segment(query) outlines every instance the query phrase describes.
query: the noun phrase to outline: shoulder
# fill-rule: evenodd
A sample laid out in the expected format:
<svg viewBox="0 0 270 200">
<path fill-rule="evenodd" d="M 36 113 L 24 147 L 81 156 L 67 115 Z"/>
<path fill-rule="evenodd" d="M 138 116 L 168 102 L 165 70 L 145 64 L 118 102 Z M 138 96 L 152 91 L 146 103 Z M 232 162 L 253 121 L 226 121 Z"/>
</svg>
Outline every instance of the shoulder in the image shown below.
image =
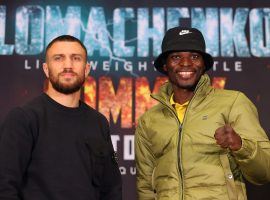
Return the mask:
<svg viewBox="0 0 270 200">
<path fill-rule="evenodd" d="M 27 113 L 35 111 L 39 111 L 40 109 L 41 108 L 45 106 L 46 99 L 44 94 L 41 95 L 34 98 L 33 99 L 22 106 L 20 107 L 23 111 Z"/>
<path fill-rule="evenodd" d="M 97 119 L 97 120 L 102 122 L 103 123 L 108 124 L 108 122 L 105 116 L 101 113 L 96 110 L 88 105 L 82 101 L 81 100 L 81 105 L 84 111 L 87 115 L 87 117 L 91 118 L 92 119 Z"/>
<path fill-rule="evenodd" d="M 98 128 L 99 131 L 95 132 L 97 133 L 101 133 L 103 137 L 106 141 L 109 141 L 110 139 L 110 130 L 109 123 L 105 116 L 93 108 L 89 106 L 85 103 L 81 101 L 81 105 L 84 113 L 85 114 L 87 119 L 86 120 L 88 124 L 89 127 L 90 125 L 92 130 Z"/>
<path fill-rule="evenodd" d="M 20 120 L 28 121 L 28 117 L 24 110 L 23 111 L 22 107 L 15 107 L 13 108 L 12 108 L 6 116 L 4 121 L 22 121 Z"/>
<path fill-rule="evenodd" d="M 232 97 L 236 98 L 240 93 L 243 93 L 241 92 L 236 90 L 220 89 L 213 88 L 213 90 L 212 90 L 214 95 L 218 97 L 222 97 L 227 98 L 227 97 L 231 98 Z"/>
<path fill-rule="evenodd" d="M 230 103 L 232 104 L 239 100 L 244 101 L 249 101 L 249 100 L 243 92 L 235 90 L 221 89 L 216 89 L 214 87 L 210 93 L 209 97 L 214 99 L 215 100 L 220 101 L 226 103 Z"/>
<path fill-rule="evenodd" d="M 237 101 L 250 102 L 250 100 L 243 92 L 235 90 L 219 89 L 213 89 L 214 93 L 214 96 L 217 97 L 231 100 L 232 101 Z"/>
<path fill-rule="evenodd" d="M 12 134 L 19 135 L 23 133 L 27 133 L 26 134 L 30 133 L 31 121 L 30 117 L 26 113 L 21 107 L 15 107 L 6 115 L 1 123 L 0 130 L 0 137 L 4 135 L 8 135 Z"/>
<path fill-rule="evenodd" d="M 215 107 L 226 107 L 232 109 L 230 110 L 234 110 L 234 112 L 239 113 L 240 110 L 244 111 L 250 110 L 250 112 L 257 113 L 257 112 L 256 108 L 254 104 L 243 92 L 235 90 L 215 89 L 213 89 L 214 93 L 213 91 L 211 95 L 210 93 L 208 100 L 210 100 Z"/>
<path fill-rule="evenodd" d="M 36 119 L 40 117 L 38 116 L 42 116 L 44 112 L 47 108 L 46 98 L 44 94 L 41 94 L 41 95 L 34 98 L 19 108 L 29 119 L 29 120 L 33 121 L 38 120 Z"/>
<path fill-rule="evenodd" d="M 165 108 L 164 104 L 158 103 L 156 105 L 152 107 L 148 110 L 142 115 L 140 117 L 138 123 L 142 125 L 143 124 L 150 124 L 151 121 L 157 121 L 154 119 L 158 119 L 157 120 L 161 117 L 159 116 L 162 115 Z"/>
<path fill-rule="evenodd" d="M 16 120 L 17 119 L 21 121 L 24 120 L 30 120 L 31 116 L 31 113 L 35 112 L 40 106 L 41 103 L 42 105 L 42 96 L 39 96 L 31 100 L 25 104 L 21 106 L 19 106 L 12 108 L 8 114 L 7 113 L 6 119 L 12 119 Z"/>
</svg>

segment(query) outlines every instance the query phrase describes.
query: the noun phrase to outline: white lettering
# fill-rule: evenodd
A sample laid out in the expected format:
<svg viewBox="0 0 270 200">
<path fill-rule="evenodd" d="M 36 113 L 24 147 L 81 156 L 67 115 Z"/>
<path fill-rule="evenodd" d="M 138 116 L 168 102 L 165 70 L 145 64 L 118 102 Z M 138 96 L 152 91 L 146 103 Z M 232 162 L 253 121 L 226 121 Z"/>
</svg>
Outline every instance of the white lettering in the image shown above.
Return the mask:
<svg viewBox="0 0 270 200">
<path fill-rule="evenodd" d="M 134 160 L 135 158 L 134 143 L 134 135 L 125 135 L 124 138 L 124 160 Z"/>
<path fill-rule="evenodd" d="M 114 151 L 118 152 L 117 151 L 118 147 L 117 149 L 118 145 L 119 144 L 117 144 L 119 140 L 120 142 L 120 136 L 118 135 L 111 135 L 112 144 L 114 149 Z"/>
</svg>

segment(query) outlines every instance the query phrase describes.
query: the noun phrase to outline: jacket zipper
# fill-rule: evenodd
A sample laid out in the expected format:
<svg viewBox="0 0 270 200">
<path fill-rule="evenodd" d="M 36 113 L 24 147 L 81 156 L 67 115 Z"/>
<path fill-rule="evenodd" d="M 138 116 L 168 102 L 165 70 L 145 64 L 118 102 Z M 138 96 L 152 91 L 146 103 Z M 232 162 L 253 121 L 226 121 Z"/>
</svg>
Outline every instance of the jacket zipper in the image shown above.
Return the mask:
<svg viewBox="0 0 270 200">
<path fill-rule="evenodd" d="M 183 174 L 183 170 L 181 162 L 181 158 L 180 151 L 181 145 L 180 145 L 182 138 L 182 133 L 181 135 L 183 123 L 181 123 L 176 113 L 175 114 L 175 110 L 172 110 L 173 113 L 177 120 L 179 127 L 178 132 L 179 136 L 178 134 L 177 152 L 177 161 L 179 162 L 177 162 L 179 174 L 181 178 L 181 187 L 182 193 L 181 197 L 182 197 L 181 199 L 183 200 L 184 198 L 184 185 Z M 184 120 L 183 121 L 184 123 Z"/>
<path fill-rule="evenodd" d="M 185 122 L 186 117 L 186 113 L 188 113 L 188 110 L 193 100 L 197 94 L 197 91 L 200 86 L 204 84 L 202 82 L 200 85 L 198 83 L 195 89 L 194 95 L 190 101 L 186 109 L 185 114 L 183 120 L 183 122 L 181 123 L 178 118 L 177 114 L 176 114 L 174 109 L 171 109 L 171 107 L 167 105 L 167 103 L 161 99 L 153 96 L 152 97 L 167 107 L 173 114 L 176 118 L 178 122 L 179 128 L 179 134 L 177 148 L 177 152 L 178 168 L 181 179 L 182 194 L 181 197 L 182 197 L 181 200 L 184 200 L 184 183 L 183 174 L 183 170 L 180 153 L 181 147 L 182 134 L 181 134 L 184 122 Z"/>
<path fill-rule="evenodd" d="M 180 125 L 179 128 L 179 132 L 178 145 L 177 150 L 178 148 L 178 166 L 180 170 L 180 174 L 182 179 L 182 198 L 180 199 L 184 200 L 184 181 L 183 174 L 183 170 L 180 154 L 181 147 L 182 135 L 183 124 L 184 124 L 186 117 L 186 113 L 188 113 L 189 108 L 192 103 L 193 99 L 195 99 L 197 92 L 196 93 L 197 89 L 196 87 L 194 95 L 190 101 L 186 109 L 182 123 L 179 120 L 177 116 L 177 118 Z"/>
<path fill-rule="evenodd" d="M 181 131 L 182 133 L 182 128 L 183 122 L 182 124 L 178 118 L 177 113 L 176 115 L 175 110 L 171 109 L 171 107 L 169 107 L 165 102 L 158 100 L 167 107 L 168 107 L 171 112 L 172 112 L 175 117 L 177 121 L 179 126 L 178 132 L 179 136 L 178 134 L 177 152 L 177 159 L 178 171 L 181 178 L 181 185 L 182 193 L 181 197 L 182 197 L 181 199 L 183 200 L 184 198 L 184 187 L 183 172 L 182 174 L 183 170 L 181 163 L 180 148 L 181 145 L 180 145 L 182 137 Z M 185 115 L 184 117 L 183 121 L 184 123 Z M 187 108 L 188 110 L 188 107 Z"/>
<path fill-rule="evenodd" d="M 164 102 L 163 100 L 153 97 L 153 98 L 157 100 L 161 103 L 167 107 L 174 116 L 177 121 L 177 122 L 179 126 L 178 132 L 179 136 L 178 134 L 177 152 L 177 159 L 178 163 L 177 161 L 179 175 L 181 178 L 181 185 L 182 193 L 182 197 L 181 199 L 183 200 L 184 196 L 183 194 L 184 190 L 184 186 L 183 175 L 182 171 L 183 171 L 181 163 L 180 148 L 181 136 L 182 128 L 182 124 L 184 124 L 180 122 L 176 113 L 175 114 L 175 110 L 173 109 Z M 184 117 L 183 121 L 184 123 L 185 115 Z"/>
<path fill-rule="evenodd" d="M 183 134 L 181 134 L 182 130 L 182 122 L 181 124 L 179 120 L 180 125 L 179 128 L 179 133 L 178 140 L 177 149 L 178 165 L 179 172 L 181 179 L 181 181 L 182 185 L 181 183 L 182 189 L 181 187 L 182 191 L 182 197 L 181 199 L 183 200 L 184 198 L 184 186 L 183 173 L 182 173 L 183 171 L 181 163 L 180 152 L 180 146 L 182 145 L 180 145 L 182 137 L 181 135 Z"/>
</svg>

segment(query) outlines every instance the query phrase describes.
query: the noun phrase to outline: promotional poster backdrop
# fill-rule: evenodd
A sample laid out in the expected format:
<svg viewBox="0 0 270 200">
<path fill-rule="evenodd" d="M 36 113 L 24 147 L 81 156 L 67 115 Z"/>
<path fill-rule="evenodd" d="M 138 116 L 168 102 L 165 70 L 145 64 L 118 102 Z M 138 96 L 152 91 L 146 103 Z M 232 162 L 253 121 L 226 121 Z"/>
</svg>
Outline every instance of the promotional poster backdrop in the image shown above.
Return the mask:
<svg viewBox="0 0 270 200">
<path fill-rule="evenodd" d="M 153 61 L 161 51 L 161 42 L 166 30 L 179 25 L 198 28 L 203 32 L 207 47 L 207 52 L 214 56 L 214 68 L 208 72 L 210 76 L 214 87 L 221 88 L 239 90 L 245 93 L 257 107 L 262 127 L 270 136 L 270 95 L 269 88 L 270 62 L 270 1 L 251 0 L 247 1 L 153 1 L 107 1 L 103 0 L 89 1 L 52 1 L 48 0 L 16 1 L 4 1 L 0 0 L 0 86 L 1 90 L 0 107 L 0 122 L 4 119 L 5 115 L 14 107 L 25 103 L 41 93 L 46 85 L 42 67 L 46 45 L 54 38 L 63 34 L 70 34 L 80 39 L 88 49 L 88 59 L 92 67 L 90 74 L 85 83 L 82 98 L 85 102 L 105 115 L 110 122 L 113 145 L 118 154 L 119 165 L 123 181 L 123 199 L 136 200 L 135 176 L 136 172 L 134 160 L 134 133 L 138 117 L 156 103 L 148 96 L 151 92 L 155 93 L 166 78 L 158 72 L 154 70 Z M 270 184 L 258 187 L 247 183 L 248 197 L 252 200 L 268 200 L 270 195 Z"/>
</svg>

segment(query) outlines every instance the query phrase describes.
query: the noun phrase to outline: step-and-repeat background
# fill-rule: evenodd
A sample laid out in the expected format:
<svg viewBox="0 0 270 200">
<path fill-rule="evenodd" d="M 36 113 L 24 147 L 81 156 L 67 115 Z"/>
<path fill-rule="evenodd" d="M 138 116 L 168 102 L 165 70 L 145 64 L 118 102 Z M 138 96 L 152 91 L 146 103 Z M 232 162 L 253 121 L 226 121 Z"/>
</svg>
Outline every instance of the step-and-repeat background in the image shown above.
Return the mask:
<svg viewBox="0 0 270 200">
<path fill-rule="evenodd" d="M 221 88 L 241 90 L 255 103 L 258 109 L 262 125 L 270 136 L 270 94 L 269 90 L 270 70 L 270 2 L 265 0 L 215 1 L 170 0 L 172 1 L 148 0 L 143 1 L 135 0 L 117 0 L 113 1 L 105 0 L 88 1 L 78 0 L 74 1 L 38 0 L 0 0 L 0 86 L 1 90 L 0 105 L 0 122 L 12 107 L 23 104 L 41 93 L 45 86 L 42 65 L 44 61 L 44 51 L 47 44 L 55 37 L 62 34 L 69 34 L 81 39 L 88 49 L 88 59 L 92 66 L 92 70 L 85 84 L 82 98 L 90 105 L 105 115 L 110 122 L 113 144 L 118 153 L 119 164 L 122 175 L 124 200 L 136 200 L 135 179 L 136 171 L 134 161 L 134 132 L 138 117 L 156 103 L 149 98 L 149 93 L 158 91 L 159 86 L 167 79 L 153 69 L 153 60 L 160 52 L 161 43 L 165 30 L 180 25 L 199 28 L 203 33 L 207 44 L 207 51 L 213 55 L 215 61 L 213 69 L 209 72 L 214 86 Z M 248 195 L 250 200 L 268 200 L 270 196 L 270 184 L 258 187 L 248 184 Z"/>
</svg>

